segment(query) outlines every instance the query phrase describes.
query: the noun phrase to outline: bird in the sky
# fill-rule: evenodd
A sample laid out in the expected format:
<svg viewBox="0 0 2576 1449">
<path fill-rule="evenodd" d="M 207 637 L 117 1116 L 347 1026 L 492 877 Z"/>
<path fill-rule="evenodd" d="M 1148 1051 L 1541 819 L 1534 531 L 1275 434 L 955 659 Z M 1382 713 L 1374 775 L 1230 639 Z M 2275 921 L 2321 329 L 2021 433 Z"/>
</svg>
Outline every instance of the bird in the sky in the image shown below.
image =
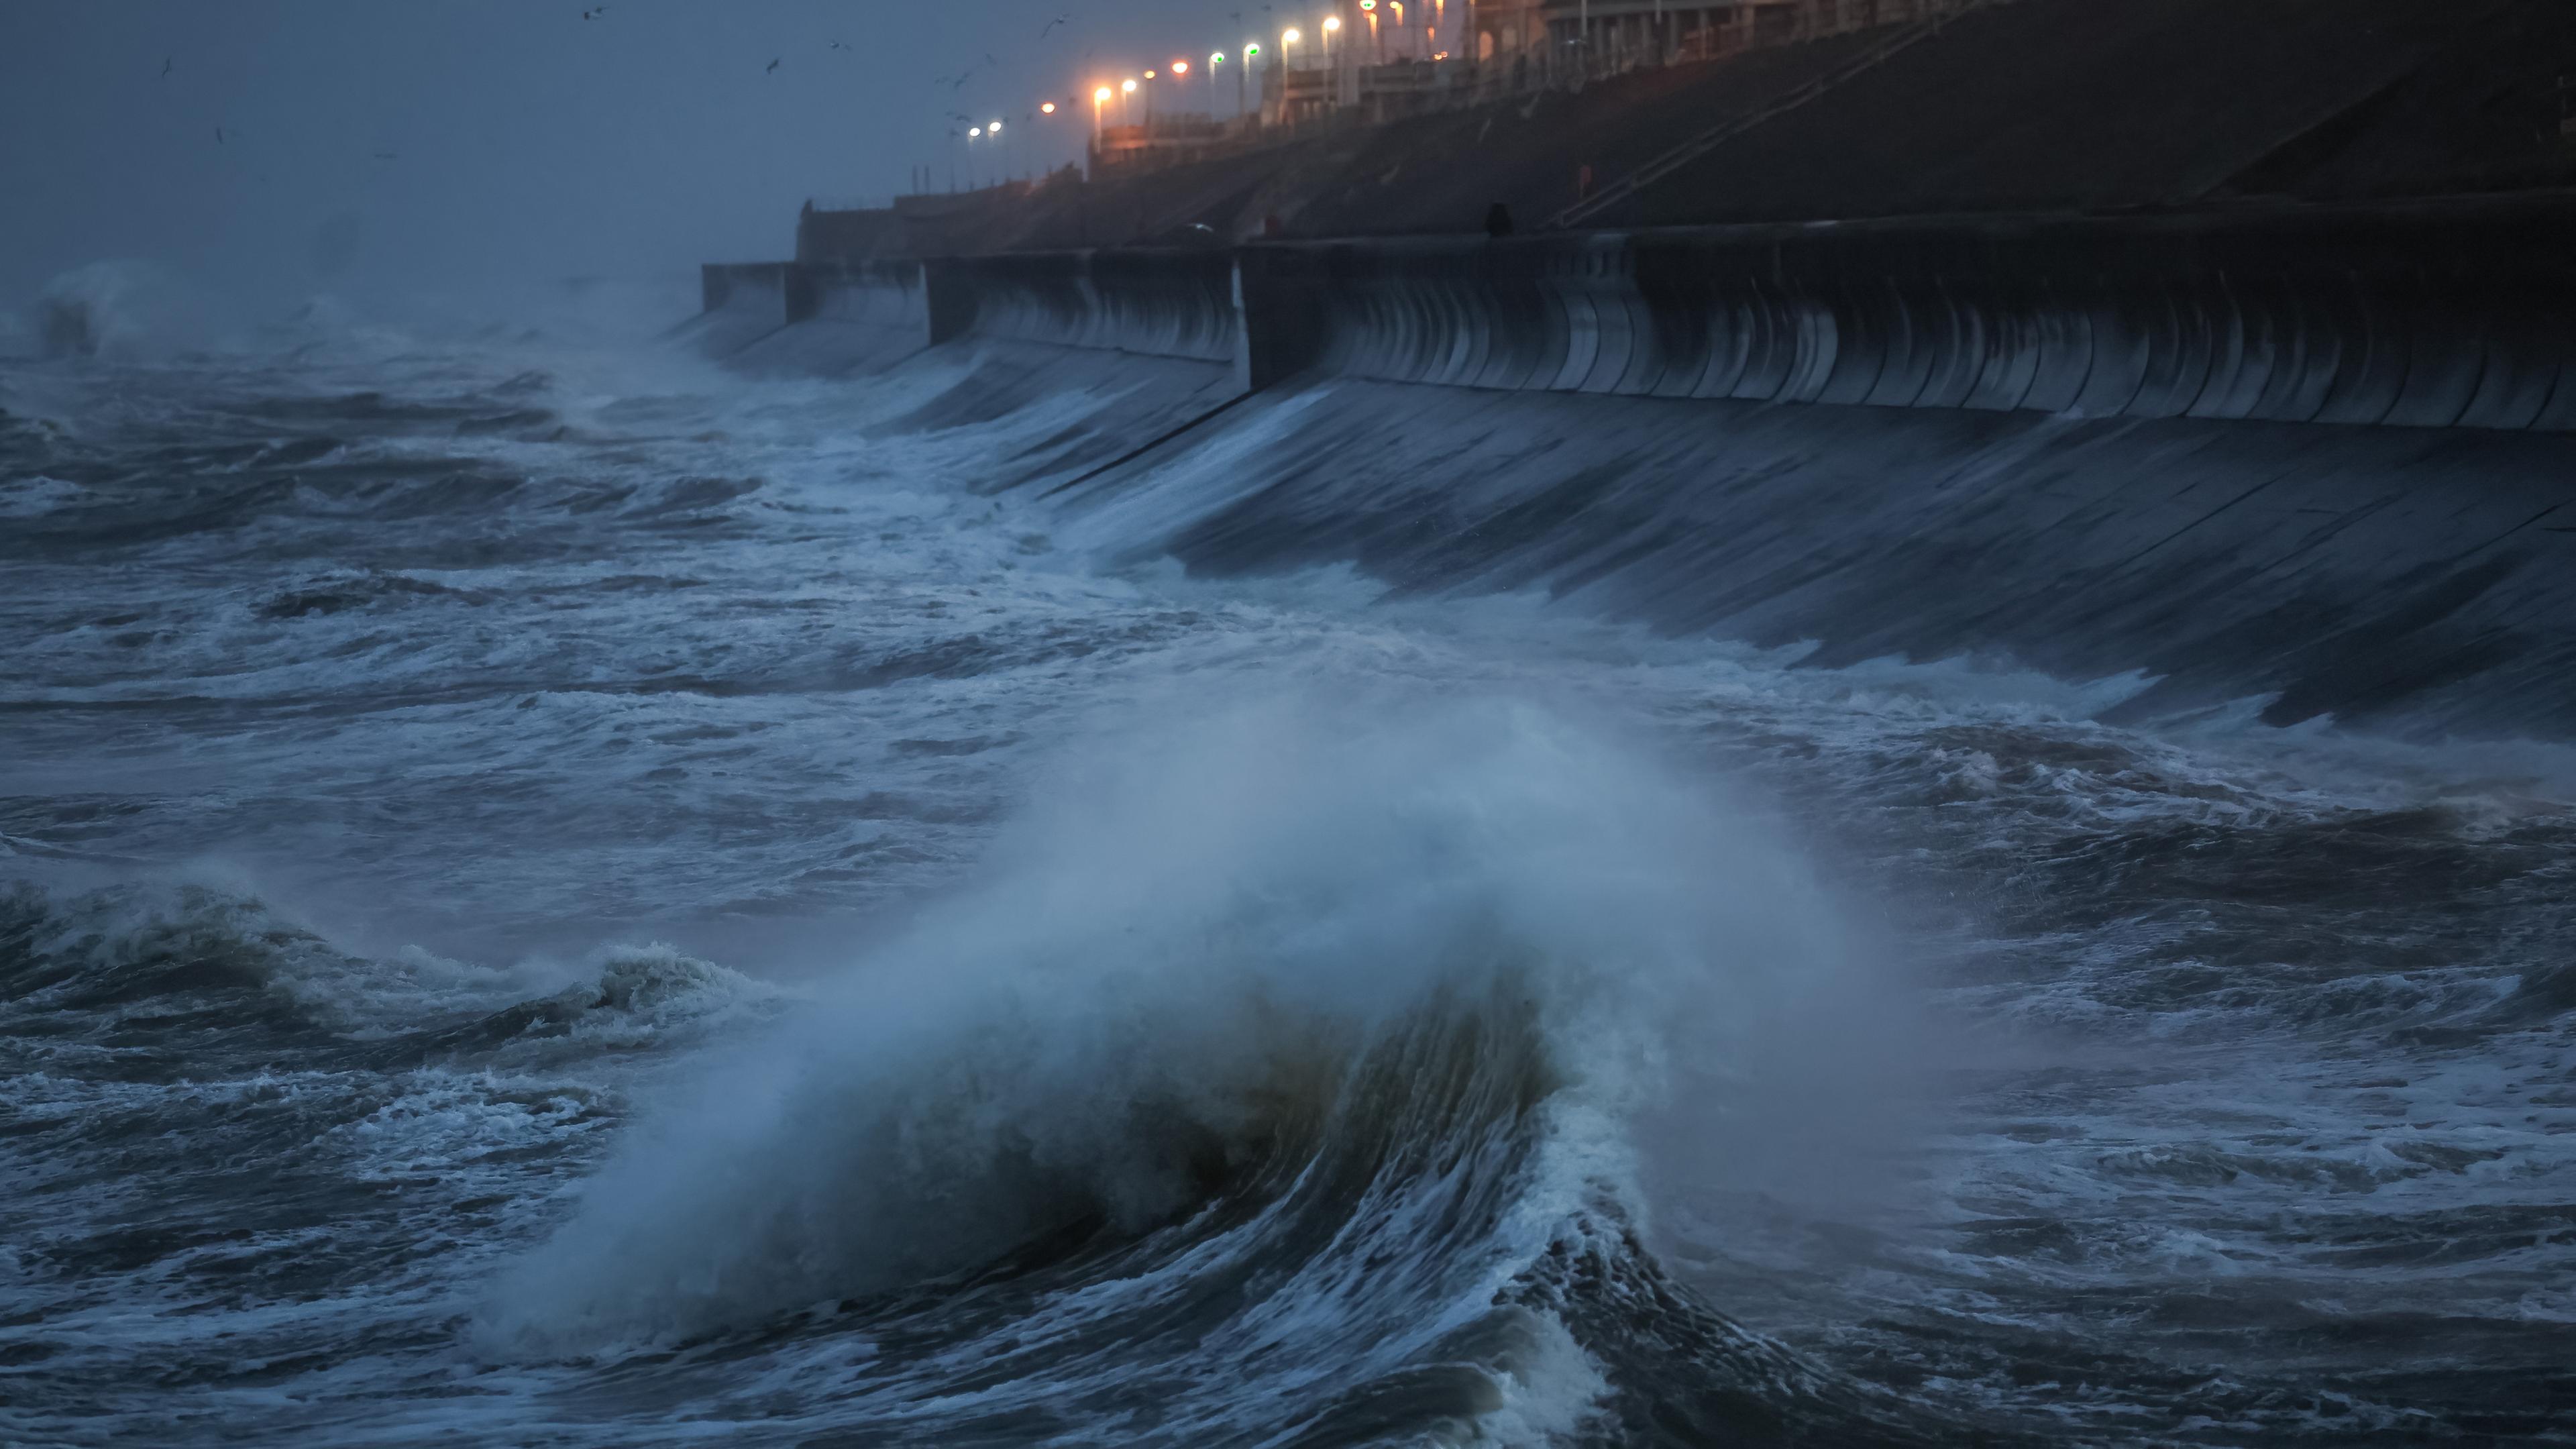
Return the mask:
<svg viewBox="0 0 2576 1449">
<path fill-rule="evenodd" d="M 592 21 L 603 15 L 608 7 L 604 5 L 584 10 L 581 18 L 586 21 Z"/>
<path fill-rule="evenodd" d="M 847 50 L 851 48 L 837 40 L 832 40 L 827 43 L 827 48 L 833 50 Z"/>
<path fill-rule="evenodd" d="M 764 73 L 774 73 L 780 66 L 782 58 L 774 58 L 765 68 Z"/>
<path fill-rule="evenodd" d="M 166 79 L 172 72 L 174 65 L 174 58 L 165 58 L 165 64 L 159 78 Z"/>
<path fill-rule="evenodd" d="M 220 146 L 225 143 L 225 131 L 219 126 L 214 129 L 214 136 Z"/>
<path fill-rule="evenodd" d="M 1040 39 L 1044 40 L 1053 29 L 1069 23 L 1070 16 L 1061 15 L 1048 22 L 1041 32 Z"/>
<path fill-rule="evenodd" d="M 398 159 L 398 153 L 373 153 L 373 159 L 380 161 L 389 161 Z"/>
</svg>

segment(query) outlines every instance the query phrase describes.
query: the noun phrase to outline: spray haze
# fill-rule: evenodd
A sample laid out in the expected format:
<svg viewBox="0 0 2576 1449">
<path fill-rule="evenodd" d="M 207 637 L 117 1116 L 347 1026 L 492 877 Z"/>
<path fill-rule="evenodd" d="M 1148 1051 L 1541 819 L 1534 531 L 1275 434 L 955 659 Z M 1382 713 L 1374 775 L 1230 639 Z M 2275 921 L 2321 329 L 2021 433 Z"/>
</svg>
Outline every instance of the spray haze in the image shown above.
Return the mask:
<svg viewBox="0 0 2576 1449">
<path fill-rule="evenodd" d="M 824 984 L 814 1015 L 668 1111 L 600 1181 L 571 1222 L 512 1276 L 491 1318 L 497 1340 L 555 1348 L 741 1328 L 825 1296 L 870 1295 L 983 1264 L 1067 1229 L 1123 1239 L 1209 1217 L 1291 1279 L 1330 1279 L 1334 1254 L 1277 1225 L 1299 1214 L 1385 1214 L 1384 1232 L 1424 1231 L 1409 1200 L 1444 1181 L 1512 1203 L 1457 1259 L 1482 1267 L 1453 1283 L 1488 1295 L 1526 1270 L 1586 1207 L 1638 1217 L 1628 1123 L 1667 1096 L 1675 1060 L 1689 1061 L 1700 1092 L 1747 1091 L 1755 1041 L 1862 971 L 1842 913 L 1790 852 L 1707 787 L 1600 733 L 1525 704 L 1441 704 L 1408 690 L 1339 699 L 1169 700 L 1188 728 L 1134 721 L 1091 733 L 1109 744 L 1054 770 L 1058 782 L 997 845 L 983 880 L 934 908 L 911 935 Z M 1472 1296 L 1425 1307 L 1436 1322 L 1472 1307 Z"/>
<path fill-rule="evenodd" d="M 1066 9 L 1050 0 L 899 6 L 804 0 L 713 7 L 659 0 L 594 7 L 478 0 L 435 6 L 351 6 L 284 0 L 218 6 L 145 0 L 122 6 L 17 5 L 0 26 L 0 194 L 10 198 L 11 225 L 0 232 L 0 295 L 15 313 L 58 276 L 101 261 L 155 264 L 184 285 L 266 315 L 326 288 L 382 308 L 454 307 L 564 279 L 689 273 L 703 259 L 778 256 L 803 199 L 892 196 L 916 166 L 945 160 L 952 110 L 1021 114 L 1072 90 L 1089 68 L 1141 62 L 1175 34 L 1220 33 L 1233 22 L 1180 0 L 1151 0 L 1046 26 Z M 1057 165 L 1080 154 L 1080 134 L 1033 135 L 1030 159 Z"/>
</svg>

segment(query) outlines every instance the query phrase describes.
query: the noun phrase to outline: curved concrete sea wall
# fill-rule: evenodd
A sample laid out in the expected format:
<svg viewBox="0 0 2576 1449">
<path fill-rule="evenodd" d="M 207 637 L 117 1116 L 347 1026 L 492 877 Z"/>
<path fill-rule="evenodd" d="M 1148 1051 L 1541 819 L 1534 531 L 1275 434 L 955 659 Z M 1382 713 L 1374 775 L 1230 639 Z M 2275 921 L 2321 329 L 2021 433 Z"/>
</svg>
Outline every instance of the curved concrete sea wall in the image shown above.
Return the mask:
<svg viewBox="0 0 2576 1449">
<path fill-rule="evenodd" d="M 2551 197 L 2390 207 L 2270 209 L 2168 216 L 1967 219 L 1576 234 L 1493 241 L 1479 237 L 995 255 L 930 261 L 707 268 L 708 313 L 874 328 L 865 363 L 968 337 L 1231 365 L 1244 391 L 1312 375 L 1490 389 L 1921 408 L 2544 431 L 2576 430 L 2576 205 Z"/>
<path fill-rule="evenodd" d="M 796 267 L 787 263 L 757 263 L 753 264 L 708 264 L 701 267 L 702 313 L 674 333 L 711 357 L 726 358 L 789 325 L 789 279 Z"/>
<path fill-rule="evenodd" d="M 1348 564 L 1405 592 L 1536 590 L 1663 629 L 1807 649 L 1815 665 L 1975 656 L 2107 685 L 2105 711 L 2146 719 L 2245 709 L 2281 726 L 2324 717 L 2405 734 L 2576 739 L 2576 205 L 2545 198 L 2367 210 L 1820 226 L 982 257 L 924 263 L 916 315 L 899 279 L 860 278 L 807 295 L 797 275 L 736 277 L 720 306 L 806 306 L 808 319 L 763 346 L 821 332 L 835 307 L 900 333 L 919 318 L 942 384 L 886 431 L 987 428 L 1009 445 L 984 488 L 1034 488 L 1072 508 L 1111 507 L 1145 550 L 1218 574 Z"/>
<path fill-rule="evenodd" d="M 2010 219 L 1702 229 L 1485 241 L 1455 239 L 1252 247 L 1242 257 L 1250 381 L 1259 385 L 1304 372 L 1480 388 L 1879 406 L 2522 430 L 2576 429 L 2576 208 L 2554 201 L 2351 211 L 2318 209 L 2168 217 Z"/>
<path fill-rule="evenodd" d="M 972 336 L 1235 365 L 1243 332 L 1235 304 L 1234 255 L 1212 248 L 1006 254 L 942 260 L 929 264 L 934 301 L 933 342 Z"/>
<path fill-rule="evenodd" d="M 733 362 L 756 370 L 830 375 L 881 369 L 921 351 L 930 341 L 930 290 L 923 265 L 912 261 L 866 261 L 785 265 L 777 285 L 785 330 L 759 338 L 732 355 Z"/>
</svg>

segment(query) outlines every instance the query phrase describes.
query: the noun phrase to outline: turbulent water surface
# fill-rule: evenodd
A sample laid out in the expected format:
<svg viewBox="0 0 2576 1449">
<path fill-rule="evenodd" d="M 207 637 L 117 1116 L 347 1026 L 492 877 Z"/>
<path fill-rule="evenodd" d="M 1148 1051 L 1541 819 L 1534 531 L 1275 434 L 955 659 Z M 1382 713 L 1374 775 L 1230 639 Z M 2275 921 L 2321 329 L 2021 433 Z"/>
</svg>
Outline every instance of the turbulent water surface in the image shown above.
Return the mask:
<svg viewBox="0 0 2576 1449">
<path fill-rule="evenodd" d="M 2061 681 L 1966 663 L 1814 668 L 1714 640 L 1659 638 L 1545 599 L 1385 588 L 1339 566 L 1260 577 L 1192 577 L 1156 549 L 1230 488 L 1221 451 L 1080 507 L 991 483 L 1075 421 L 1076 396 L 945 431 L 893 426 L 960 375 L 932 361 L 865 382 L 749 381 L 655 352 L 351 335 L 280 352 L 8 368 L 0 385 L 0 1439 L 13 1444 L 1023 1444 L 2576 1442 L 2576 969 L 2567 956 L 2576 826 L 2550 749 L 2413 745 L 2253 723 L 2263 703 L 2132 730 L 2093 721 L 2139 680 Z"/>
</svg>

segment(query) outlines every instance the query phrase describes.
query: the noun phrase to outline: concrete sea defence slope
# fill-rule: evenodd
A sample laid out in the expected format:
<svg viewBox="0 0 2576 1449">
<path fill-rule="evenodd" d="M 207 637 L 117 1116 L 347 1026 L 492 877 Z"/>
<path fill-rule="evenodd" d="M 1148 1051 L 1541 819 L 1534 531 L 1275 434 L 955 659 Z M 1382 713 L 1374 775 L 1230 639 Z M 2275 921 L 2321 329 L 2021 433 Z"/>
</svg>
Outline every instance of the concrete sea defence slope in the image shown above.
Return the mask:
<svg viewBox="0 0 2576 1449">
<path fill-rule="evenodd" d="M 1265 394 L 1154 458 L 1067 490 L 1066 501 L 1172 520 L 1138 549 L 1167 551 L 1200 573 L 1253 573 L 1348 562 L 1405 594 L 1523 590 L 1662 630 L 1802 650 L 1823 668 L 1878 658 L 1982 660 L 2084 681 L 2129 677 L 2101 706 L 2107 717 L 2148 721 L 2239 709 L 2282 727 L 2324 718 L 2410 736 L 2571 738 L 2576 727 L 2576 448 L 2565 435 L 2374 430 L 2317 425 L 2127 419 L 1496 393 L 1337 381 L 1300 393 Z"/>
<path fill-rule="evenodd" d="M 1747 227 L 1486 241 L 1457 239 L 961 258 L 920 264 L 916 290 L 889 273 L 827 273 L 780 287 L 815 311 L 877 314 L 879 291 L 923 298 L 923 327 L 901 348 L 874 338 L 860 363 L 940 370 L 944 385 L 897 430 L 1047 421 L 995 488 L 1026 487 L 1143 523 L 1135 546 L 1222 573 L 1348 562 L 1407 591 L 1534 589 L 1660 628 L 1812 649 L 1816 663 L 1990 656 L 2084 680 L 2131 676 L 2108 709 L 2127 717 L 2247 708 L 2282 726 L 2325 717 L 2410 734 L 2576 736 L 2576 206 L 2549 196 L 2148 218 L 1968 219 L 1823 227 Z"/>
<path fill-rule="evenodd" d="M 919 351 L 928 338 L 929 303 L 920 266 L 911 263 L 863 260 L 819 264 L 711 264 L 702 268 L 701 348 L 747 370 L 829 375 L 882 367 Z"/>
</svg>

